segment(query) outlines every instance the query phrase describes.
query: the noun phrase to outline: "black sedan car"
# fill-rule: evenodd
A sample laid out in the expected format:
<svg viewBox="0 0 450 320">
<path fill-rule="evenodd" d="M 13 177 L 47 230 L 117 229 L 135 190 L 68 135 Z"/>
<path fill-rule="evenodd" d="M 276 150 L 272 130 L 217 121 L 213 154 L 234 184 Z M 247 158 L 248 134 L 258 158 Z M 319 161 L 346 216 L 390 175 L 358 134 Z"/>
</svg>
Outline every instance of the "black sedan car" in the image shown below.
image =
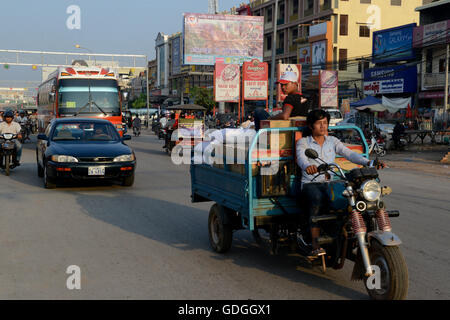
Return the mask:
<svg viewBox="0 0 450 320">
<path fill-rule="evenodd" d="M 64 119 L 54 119 L 49 125 L 44 134 L 39 134 L 36 150 L 38 177 L 44 177 L 44 187 L 49 188 L 54 188 L 59 180 L 77 180 L 98 179 L 119 180 L 123 186 L 132 186 L 134 182 L 134 173 L 136 165 L 135 153 L 122 141 L 132 139 L 128 134 L 121 138 L 115 127 L 108 120 L 96 119 L 66 118 Z"/>
</svg>

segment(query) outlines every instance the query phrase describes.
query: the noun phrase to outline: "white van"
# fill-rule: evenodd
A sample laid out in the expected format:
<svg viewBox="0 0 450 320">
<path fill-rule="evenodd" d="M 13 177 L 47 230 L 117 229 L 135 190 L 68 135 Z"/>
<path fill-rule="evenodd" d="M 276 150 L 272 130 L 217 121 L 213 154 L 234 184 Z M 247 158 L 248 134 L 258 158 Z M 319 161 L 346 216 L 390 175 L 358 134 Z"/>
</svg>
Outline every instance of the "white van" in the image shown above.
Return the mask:
<svg viewBox="0 0 450 320">
<path fill-rule="evenodd" d="M 343 117 L 340 110 L 336 109 L 325 109 L 325 108 L 323 109 L 329 113 L 331 117 L 330 118 L 330 122 L 329 126 L 336 126 L 337 123 L 343 120 Z"/>
</svg>

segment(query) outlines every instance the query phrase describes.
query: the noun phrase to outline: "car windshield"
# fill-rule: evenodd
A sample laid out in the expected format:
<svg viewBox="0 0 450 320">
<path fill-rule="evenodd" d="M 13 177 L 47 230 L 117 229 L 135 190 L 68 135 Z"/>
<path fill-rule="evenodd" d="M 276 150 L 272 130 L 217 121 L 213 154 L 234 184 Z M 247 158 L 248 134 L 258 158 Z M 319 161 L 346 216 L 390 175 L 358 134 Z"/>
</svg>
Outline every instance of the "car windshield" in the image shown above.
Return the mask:
<svg viewBox="0 0 450 320">
<path fill-rule="evenodd" d="M 330 118 L 333 119 L 341 119 L 342 117 L 341 113 L 338 111 L 328 111 L 329 115 L 330 113 Z"/>
<path fill-rule="evenodd" d="M 110 124 L 105 123 L 85 122 L 72 122 L 68 123 L 61 123 L 57 124 L 53 132 L 52 141 L 68 141 L 77 142 L 100 141 L 104 142 L 119 141 L 120 139 L 119 135 L 116 129 Z"/>
<path fill-rule="evenodd" d="M 59 113 L 64 115 L 81 114 L 97 114 L 120 115 L 120 110 L 119 97 L 117 83 L 115 80 L 96 80 L 74 79 L 65 79 L 60 81 L 58 95 L 58 109 Z"/>
</svg>

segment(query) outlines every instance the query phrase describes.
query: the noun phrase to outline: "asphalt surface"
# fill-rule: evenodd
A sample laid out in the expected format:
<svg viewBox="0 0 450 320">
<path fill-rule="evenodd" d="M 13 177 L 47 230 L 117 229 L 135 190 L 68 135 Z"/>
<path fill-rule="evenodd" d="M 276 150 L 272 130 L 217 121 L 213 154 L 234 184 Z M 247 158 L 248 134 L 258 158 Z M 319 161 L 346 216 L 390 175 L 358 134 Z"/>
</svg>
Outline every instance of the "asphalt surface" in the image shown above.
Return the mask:
<svg viewBox="0 0 450 320">
<path fill-rule="evenodd" d="M 162 143 L 154 135 L 144 135 L 129 142 L 136 152 L 138 163 L 135 184 L 130 188 L 107 184 L 64 186 L 54 190 L 44 190 L 42 179 L 37 177 L 33 142 L 25 145 L 22 164 L 7 177 L 0 171 L 0 201 L 2 208 L 0 218 L 0 299 L 332 299 L 369 299 L 362 283 L 350 281 L 353 263 L 348 262 L 342 271 L 329 270 L 324 276 L 319 269 L 312 268 L 296 255 L 272 256 L 257 246 L 248 231 L 239 231 L 234 234 L 233 247 L 226 255 L 217 254 L 210 249 L 207 228 L 208 211 L 212 203 L 192 204 L 190 200 L 190 178 L 187 166 L 175 166 L 161 149 Z M 450 180 L 447 176 L 390 168 L 381 173 L 382 183 L 392 187 L 394 193 L 385 200 L 389 208 L 401 210 L 401 216 L 392 220 L 393 230 L 403 241 L 402 250 L 409 268 L 409 299 L 450 299 L 450 284 L 448 273 L 450 258 L 449 240 L 450 216 L 449 206 Z M 66 285 L 69 275 L 65 272 L 70 265 L 79 266 L 81 271 L 81 290 L 69 290 Z"/>
</svg>

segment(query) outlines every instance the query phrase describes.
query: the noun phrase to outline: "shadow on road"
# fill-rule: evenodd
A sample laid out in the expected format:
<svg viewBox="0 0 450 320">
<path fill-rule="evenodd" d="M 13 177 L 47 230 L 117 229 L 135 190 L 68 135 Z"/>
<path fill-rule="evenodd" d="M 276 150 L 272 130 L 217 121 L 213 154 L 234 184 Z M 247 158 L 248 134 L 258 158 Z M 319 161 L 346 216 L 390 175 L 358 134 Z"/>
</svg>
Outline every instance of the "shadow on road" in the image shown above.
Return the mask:
<svg viewBox="0 0 450 320">
<path fill-rule="evenodd" d="M 208 212 L 194 208 L 181 205 L 175 203 L 151 198 L 137 196 L 129 192 L 120 192 L 108 197 L 104 196 L 77 194 L 77 201 L 87 215 L 125 230 L 174 247 L 183 250 L 196 250 L 200 249 L 210 251 L 214 259 L 232 261 L 233 263 L 246 269 L 251 268 L 256 268 L 265 272 L 281 277 L 346 298 L 355 299 L 367 299 L 368 297 L 362 293 L 347 287 L 342 286 L 329 279 L 330 275 L 323 275 L 310 269 L 302 264 L 298 256 L 283 255 L 279 256 L 270 256 L 262 250 L 255 244 L 248 231 L 241 231 L 234 233 L 233 246 L 230 252 L 224 255 L 220 255 L 211 251 L 209 244 L 207 224 Z M 114 208 L 124 207 L 123 203 L 127 203 L 127 211 L 120 211 Z"/>
</svg>

